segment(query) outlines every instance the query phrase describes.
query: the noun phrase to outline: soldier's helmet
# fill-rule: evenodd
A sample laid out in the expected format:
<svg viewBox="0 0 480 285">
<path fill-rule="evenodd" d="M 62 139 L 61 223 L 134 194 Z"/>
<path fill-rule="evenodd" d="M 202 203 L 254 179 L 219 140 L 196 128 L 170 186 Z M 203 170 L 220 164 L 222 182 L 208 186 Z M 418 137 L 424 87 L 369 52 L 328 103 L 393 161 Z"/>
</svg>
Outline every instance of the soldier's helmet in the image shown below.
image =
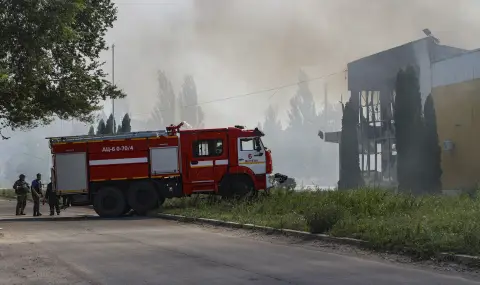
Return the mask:
<svg viewBox="0 0 480 285">
<path fill-rule="evenodd" d="M 24 179 L 27 177 L 23 174 L 20 174 L 19 177 L 19 179 Z"/>
</svg>

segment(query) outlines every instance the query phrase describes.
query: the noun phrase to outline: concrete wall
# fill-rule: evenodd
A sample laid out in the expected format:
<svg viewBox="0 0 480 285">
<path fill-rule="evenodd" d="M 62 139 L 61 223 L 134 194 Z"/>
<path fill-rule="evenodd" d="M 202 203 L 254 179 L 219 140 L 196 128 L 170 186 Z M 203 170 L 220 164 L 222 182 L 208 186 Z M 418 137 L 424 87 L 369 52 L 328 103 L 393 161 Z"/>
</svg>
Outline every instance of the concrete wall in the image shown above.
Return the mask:
<svg viewBox="0 0 480 285">
<path fill-rule="evenodd" d="M 480 122 L 480 79 L 433 88 L 432 92 L 437 118 L 437 129 L 440 143 L 443 147 L 443 141 L 449 140 L 454 143 L 454 147 L 452 151 L 446 151 L 442 149 L 442 168 L 443 172 L 442 179 L 443 189 L 449 190 L 475 187 L 480 180 L 480 148 L 479 150 L 480 134 L 479 130 Z"/>
<path fill-rule="evenodd" d="M 436 87 L 459 83 L 475 79 L 480 78 L 480 51 L 472 51 L 474 52 L 467 53 L 460 56 L 452 57 L 448 59 L 437 62 L 432 65 L 432 87 Z"/>
</svg>

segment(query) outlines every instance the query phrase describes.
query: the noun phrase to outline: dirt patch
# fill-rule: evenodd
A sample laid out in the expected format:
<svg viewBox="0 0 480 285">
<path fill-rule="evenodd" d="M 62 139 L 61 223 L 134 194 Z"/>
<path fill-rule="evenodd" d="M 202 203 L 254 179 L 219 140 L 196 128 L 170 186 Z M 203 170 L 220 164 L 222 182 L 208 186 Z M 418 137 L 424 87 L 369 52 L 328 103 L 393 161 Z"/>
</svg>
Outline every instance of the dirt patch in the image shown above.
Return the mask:
<svg viewBox="0 0 480 285">
<path fill-rule="evenodd" d="M 40 245 L 32 242 L 22 241 L 14 241 L 4 238 L 0 239 L 0 273 L 0 284 L 11 285 L 16 284 L 20 285 L 29 284 L 52 284 L 57 285 L 66 284 L 91 284 L 71 271 L 54 256 L 49 256 L 44 249 L 40 248 Z"/>
</svg>

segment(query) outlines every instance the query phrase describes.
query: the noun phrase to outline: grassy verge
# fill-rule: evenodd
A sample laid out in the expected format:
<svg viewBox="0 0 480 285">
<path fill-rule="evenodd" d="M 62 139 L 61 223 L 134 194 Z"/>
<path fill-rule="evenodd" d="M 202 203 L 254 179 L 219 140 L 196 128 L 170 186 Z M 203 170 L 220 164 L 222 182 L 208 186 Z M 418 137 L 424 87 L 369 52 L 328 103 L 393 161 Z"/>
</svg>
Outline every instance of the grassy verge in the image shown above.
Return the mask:
<svg viewBox="0 0 480 285">
<path fill-rule="evenodd" d="M 454 197 L 438 196 L 426 196 L 416 197 L 404 194 L 395 194 L 388 191 L 364 189 L 353 191 L 325 191 L 309 192 L 273 191 L 271 195 L 252 202 L 228 202 L 215 199 L 197 199 L 193 198 L 173 199 L 165 202 L 163 213 L 178 214 L 193 217 L 209 218 L 274 227 L 308 231 L 316 233 L 325 233 L 333 236 L 358 238 L 369 242 L 371 246 L 377 249 L 407 253 L 420 258 L 428 258 L 440 252 L 448 252 L 460 254 L 480 255 L 480 199 L 467 196 Z"/>
</svg>

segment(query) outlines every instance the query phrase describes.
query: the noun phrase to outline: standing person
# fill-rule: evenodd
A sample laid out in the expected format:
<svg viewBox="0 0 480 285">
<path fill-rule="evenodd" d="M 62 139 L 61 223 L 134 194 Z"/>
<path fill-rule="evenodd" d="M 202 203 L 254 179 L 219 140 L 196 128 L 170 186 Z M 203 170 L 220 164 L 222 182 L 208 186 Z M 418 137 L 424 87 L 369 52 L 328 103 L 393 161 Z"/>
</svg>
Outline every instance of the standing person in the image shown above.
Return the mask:
<svg viewBox="0 0 480 285">
<path fill-rule="evenodd" d="M 24 174 L 20 174 L 18 180 L 14 182 L 13 189 L 14 189 L 17 196 L 16 215 L 25 215 L 24 211 L 25 211 L 27 196 L 28 193 L 30 188 L 28 184 L 25 180 L 25 178 L 26 178 Z"/>
<path fill-rule="evenodd" d="M 50 209 L 50 216 L 53 216 L 54 214 L 54 210 L 56 210 L 57 215 L 60 215 L 60 211 L 59 200 L 56 192 L 53 188 L 52 182 L 50 181 L 47 185 L 45 196 L 48 200 L 48 202 Z"/>
<path fill-rule="evenodd" d="M 40 212 L 40 198 L 43 197 L 42 188 L 41 175 L 39 172 L 36 176 L 36 179 L 32 181 L 31 185 L 31 189 L 32 199 L 34 204 L 33 209 L 33 216 L 43 216 Z"/>
</svg>

